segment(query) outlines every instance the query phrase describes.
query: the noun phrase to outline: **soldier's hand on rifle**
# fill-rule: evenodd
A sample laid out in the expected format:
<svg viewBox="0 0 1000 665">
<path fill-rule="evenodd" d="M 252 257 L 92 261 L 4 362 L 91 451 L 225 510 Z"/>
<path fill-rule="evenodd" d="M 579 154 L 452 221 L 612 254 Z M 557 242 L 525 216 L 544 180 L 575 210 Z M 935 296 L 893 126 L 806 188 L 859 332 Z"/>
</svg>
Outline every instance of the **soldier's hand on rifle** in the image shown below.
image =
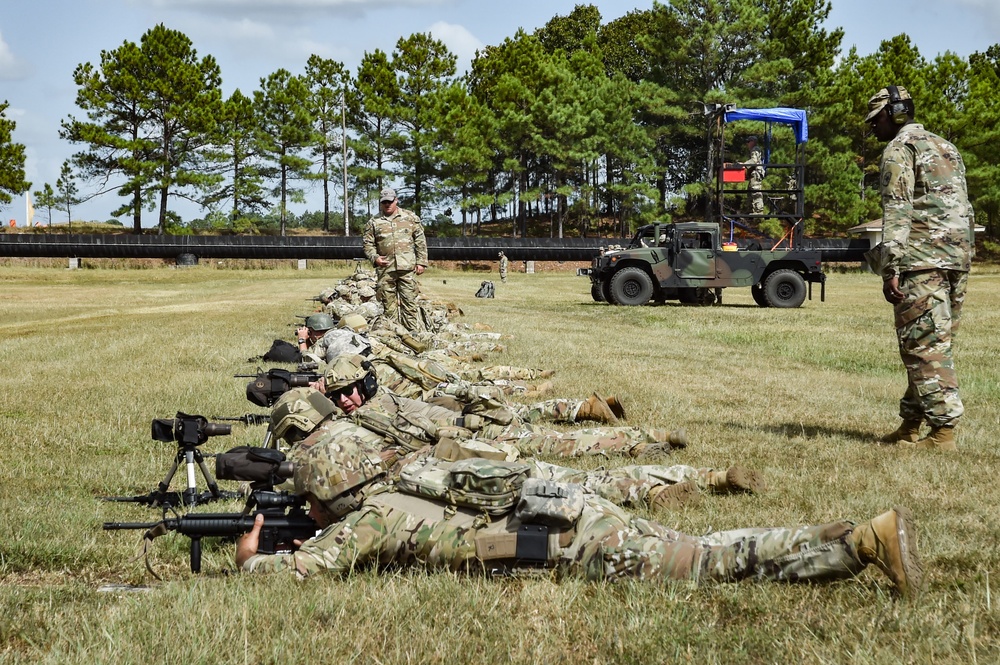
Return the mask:
<svg viewBox="0 0 1000 665">
<path fill-rule="evenodd" d="M 264 516 L 260 514 L 256 515 L 252 529 L 237 540 L 237 544 L 235 557 L 235 561 L 238 568 L 242 568 L 243 565 L 248 559 L 256 554 L 259 546 L 260 533 L 264 522 Z"/>
<path fill-rule="evenodd" d="M 314 389 L 325 395 L 326 391 L 325 377 L 321 377 L 316 381 L 310 382 L 309 387 Z"/>
</svg>

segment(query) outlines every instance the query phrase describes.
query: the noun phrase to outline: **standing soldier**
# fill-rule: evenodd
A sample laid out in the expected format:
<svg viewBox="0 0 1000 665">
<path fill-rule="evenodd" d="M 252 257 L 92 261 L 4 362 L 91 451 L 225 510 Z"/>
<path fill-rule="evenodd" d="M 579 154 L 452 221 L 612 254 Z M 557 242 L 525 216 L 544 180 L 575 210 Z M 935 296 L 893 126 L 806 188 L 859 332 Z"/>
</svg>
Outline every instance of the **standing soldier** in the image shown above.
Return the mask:
<svg viewBox="0 0 1000 665">
<path fill-rule="evenodd" d="M 745 164 L 748 181 L 747 190 L 751 213 L 755 215 L 764 214 L 763 195 L 761 191 L 764 176 L 763 159 L 763 153 L 758 145 L 756 136 L 752 135 L 747 138 L 746 144 L 750 154 Z"/>
<path fill-rule="evenodd" d="M 508 266 L 509 262 L 508 259 L 501 250 L 498 255 L 499 259 L 499 272 L 502 284 L 507 282 Z"/>
<path fill-rule="evenodd" d="M 907 372 L 908 385 L 900 404 L 901 425 L 893 432 L 881 438 L 882 442 L 924 449 L 957 450 L 953 430 L 964 409 L 959 394 L 952 353 L 952 339 L 958 327 L 974 250 L 973 211 L 968 199 L 963 159 L 955 146 L 914 122 L 914 102 L 903 87 L 887 86 L 869 100 L 866 119 L 879 141 L 889 141 L 881 157 L 880 183 L 883 206 L 883 244 L 873 252 L 872 266 L 883 276 L 883 296 L 893 305 L 900 355 Z M 920 439 L 920 426 L 926 420 L 931 427 L 930 434 Z"/>
<path fill-rule="evenodd" d="M 380 213 L 369 220 L 364 231 L 363 244 L 365 255 L 375 266 L 377 277 L 377 298 L 384 308 L 384 317 L 391 321 L 397 321 L 409 331 L 418 331 L 423 329 L 417 298 L 417 276 L 423 273 L 428 263 L 426 238 L 419 217 L 410 211 L 399 208 L 395 190 L 387 188 L 380 191 Z"/>
</svg>

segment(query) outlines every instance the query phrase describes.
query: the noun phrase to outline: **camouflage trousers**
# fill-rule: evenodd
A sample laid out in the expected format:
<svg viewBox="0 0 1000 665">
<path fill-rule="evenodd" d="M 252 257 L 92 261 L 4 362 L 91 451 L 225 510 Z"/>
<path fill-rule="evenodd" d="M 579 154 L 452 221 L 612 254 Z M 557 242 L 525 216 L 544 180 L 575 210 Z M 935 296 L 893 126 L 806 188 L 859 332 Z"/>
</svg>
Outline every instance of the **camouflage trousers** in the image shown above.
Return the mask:
<svg viewBox="0 0 1000 665">
<path fill-rule="evenodd" d="M 586 492 L 599 496 L 617 505 L 637 505 L 647 501 L 652 489 L 692 480 L 703 490 L 709 490 L 708 478 L 713 469 L 700 469 L 683 465 L 662 466 L 658 465 L 635 465 L 586 471 L 556 465 L 529 458 L 520 460 L 531 466 L 530 477 L 581 485 Z"/>
<path fill-rule="evenodd" d="M 968 280 L 968 272 L 949 270 L 924 270 L 904 273 L 900 276 L 899 287 L 906 296 L 903 302 L 893 306 L 900 356 L 907 372 L 907 389 L 900 402 L 899 414 L 904 420 L 927 421 L 932 427 L 952 426 L 965 410 L 960 397 L 952 350 L 952 343 L 958 328 Z"/>
<path fill-rule="evenodd" d="M 524 456 L 546 455 L 558 457 L 573 457 L 587 455 L 599 455 L 611 453 L 626 454 L 642 444 L 666 440 L 668 433 L 658 430 L 634 427 L 603 427 L 578 429 L 566 433 L 530 424 L 515 423 L 505 426 L 490 423 L 479 432 L 479 438 L 513 445 Z"/>
<path fill-rule="evenodd" d="M 473 382 L 500 380 L 533 380 L 539 378 L 542 370 L 521 367 L 497 365 L 478 368 L 467 365 L 455 369 L 461 378 Z"/>
<path fill-rule="evenodd" d="M 525 423 L 534 423 L 543 421 L 562 422 L 575 422 L 580 409 L 585 400 L 559 398 L 526 405 L 522 404 L 509 405 Z"/>
<path fill-rule="evenodd" d="M 752 171 L 748 178 L 747 194 L 748 194 L 749 207 L 752 214 L 763 214 L 764 210 L 763 195 L 761 191 L 763 180 L 763 175 L 756 175 L 760 171 L 759 167 Z"/>
<path fill-rule="evenodd" d="M 424 329 L 419 307 L 417 303 L 417 283 L 415 270 L 396 270 L 378 269 L 376 293 L 377 298 L 384 308 L 384 317 L 390 321 L 398 321 L 407 331 L 420 331 Z"/>
<path fill-rule="evenodd" d="M 627 513 L 599 497 L 588 496 L 586 509 L 577 524 L 574 541 L 561 552 L 559 566 L 563 573 L 583 575 L 589 579 L 620 579 L 713 581 L 728 582 L 749 579 L 790 582 L 840 579 L 856 575 L 865 567 L 848 541 L 855 525 L 845 521 L 821 525 L 786 528 L 759 528 L 720 532 L 701 537 L 684 534 L 647 520 L 629 517 Z"/>
</svg>

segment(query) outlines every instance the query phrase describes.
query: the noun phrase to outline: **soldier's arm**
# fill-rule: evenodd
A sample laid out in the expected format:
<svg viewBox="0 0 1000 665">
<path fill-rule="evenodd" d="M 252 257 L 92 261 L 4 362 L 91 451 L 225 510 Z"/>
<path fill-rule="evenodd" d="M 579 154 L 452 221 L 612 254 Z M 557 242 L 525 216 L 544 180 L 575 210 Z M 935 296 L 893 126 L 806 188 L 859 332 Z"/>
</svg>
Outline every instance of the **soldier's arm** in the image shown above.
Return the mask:
<svg viewBox="0 0 1000 665">
<path fill-rule="evenodd" d="M 413 239 L 416 265 L 426 267 L 428 264 L 428 257 L 427 244 L 424 230 L 420 222 L 419 218 L 415 218 L 415 226 L 413 234 Z"/>
<path fill-rule="evenodd" d="M 915 153 L 909 145 L 889 145 L 883 154 L 880 176 L 880 184 L 883 207 L 883 240 L 887 259 L 883 277 L 890 277 L 898 273 L 898 266 L 905 253 L 908 244 L 913 212 L 913 197 L 915 177 L 914 170 Z"/>
<path fill-rule="evenodd" d="M 304 542 L 296 552 L 287 554 L 263 555 L 255 554 L 244 561 L 241 567 L 244 572 L 294 572 L 299 579 L 322 572 L 328 572 L 340 575 L 346 574 L 356 567 L 362 567 L 378 560 L 381 549 L 384 545 L 386 528 L 384 516 L 375 507 L 363 506 L 358 510 L 351 513 L 342 520 L 331 525 L 314 537 Z"/>
<path fill-rule="evenodd" d="M 371 219 L 366 225 L 363 234 L 363 250 L 367 259 L 373 263 L 378 255 L 375 239 L 375 228 L 374 223 Z"/>
</svg>

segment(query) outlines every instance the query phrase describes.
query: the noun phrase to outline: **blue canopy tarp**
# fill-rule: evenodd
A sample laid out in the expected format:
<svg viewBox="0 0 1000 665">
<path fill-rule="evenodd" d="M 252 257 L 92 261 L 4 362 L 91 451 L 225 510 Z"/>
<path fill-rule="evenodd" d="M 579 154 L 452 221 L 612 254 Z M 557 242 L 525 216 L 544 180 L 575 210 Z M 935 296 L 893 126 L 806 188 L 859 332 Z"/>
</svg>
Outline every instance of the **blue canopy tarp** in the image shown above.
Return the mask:
<svg viewBox="0 0 1000 665">
<path fill-rule="evenodd" d="M 753 120 L 778 123 L 792 126 L 797 145 L 807 141 L 808 137 L 808 128 L 805 110 L 781 107 L 765 109 L 738 109 L 726 112 L 724 120 L 726 123 L 738 120 Z"/>
</svg>

